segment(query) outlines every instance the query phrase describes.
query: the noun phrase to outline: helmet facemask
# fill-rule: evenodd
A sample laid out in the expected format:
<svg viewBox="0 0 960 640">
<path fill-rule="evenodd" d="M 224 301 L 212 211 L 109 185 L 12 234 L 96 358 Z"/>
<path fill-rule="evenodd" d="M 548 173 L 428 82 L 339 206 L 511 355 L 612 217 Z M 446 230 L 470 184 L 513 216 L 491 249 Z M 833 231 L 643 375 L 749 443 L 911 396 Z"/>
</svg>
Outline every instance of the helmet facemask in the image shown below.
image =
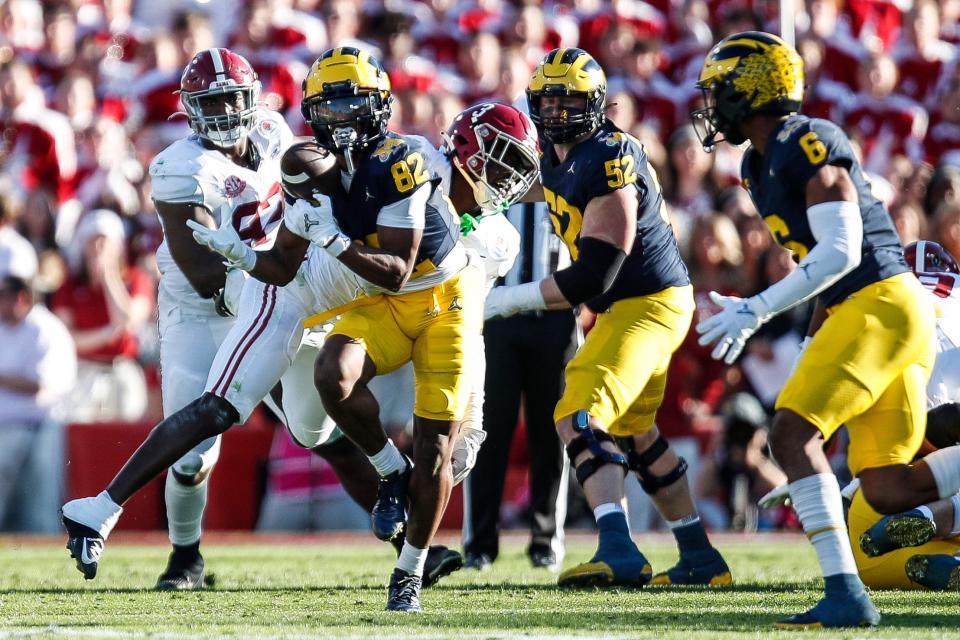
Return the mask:
<svg viewBox="0 0 960 640">
<path fill-rule="evenodd" d="M 542 138 L 554 144 L 570 143 L 597 130 L 604 122 L 603 106 L 605 97 L 605 89 L 601 87 L 589 93 L 570 91 L 560 85 L 550 85 L 539 91 L 527 90 L 527 96 L 530 116 Z M 583 109 L 567 107 L 561 108 L 557 116 L 547 117 L 542 116 L 542 99 L 548 96 L 568 96 L 583 97 Z"/>
<path fill-rule="evenodd" d="M 706 85 L 698 82 L 697 87 L 701 90 L 705 107 L 691 112 L 691 121 L 703 148 L 707 153 L 711 153 L 719 142 L 727 142 L 734 145 L 741 145 L 746 139 L 739 126 L 747 98 L 733 89 L 729 82 L 721 81 Z"/>
<path fill-rule="evenodd" d="M 192 128 L 202 138 L 221 148 L 227 149 L 236 146 L 252 130 L 260 89 L 259 81 L 249 85 L 239 85 L 231 81 L 212 83 L 206 90 L 193 92 L 181 92 L 181 101 L 184 106 Z M 218 102 L 223 106 L 214 113 L 208 113 L 211 109 L 210 101 L 204 99 L 218 97 Z"/>
<path fill-rule="evenodd" d="M 321 94 L 304 100 L 302 106 L 303 115 L 309 123 L 318 143 L 334 152 L 344 156 L 348 172 L 353 173 L 353 152 L 365 150 L 385 135 L 391 112 L 392 97 L 389 93 L 377 91 L 359 92 L 352 88 L 341 88 L 340 90 L 326 91 Z"/>
<path fill-rule="evenodd" d="M 472 189 L 474 197 L 481 211 L 498 213 L 504 211 L 522 197 L 536 181 L 539 171 L 538 160 L 532 151 L 515 138 L 484 123 L 479 123 L 473 129 L 480 149 L 462 162 L 457 155 L 453 154 L 453 163 Z M 447 147 L 451 149 L 457 148 L 452 141 L 447 139 Z"/>
</svg>

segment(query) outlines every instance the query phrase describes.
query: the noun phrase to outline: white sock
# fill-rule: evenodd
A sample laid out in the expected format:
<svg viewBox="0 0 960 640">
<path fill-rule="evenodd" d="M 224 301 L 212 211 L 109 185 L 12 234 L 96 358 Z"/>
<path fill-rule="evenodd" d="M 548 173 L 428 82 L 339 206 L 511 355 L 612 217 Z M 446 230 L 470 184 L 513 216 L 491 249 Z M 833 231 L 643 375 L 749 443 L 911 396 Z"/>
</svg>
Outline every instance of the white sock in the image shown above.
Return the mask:
<svg viewBox="0 0 960 640">
<path fill-rule="evenodd" d="M 412 575 L 422 576 L 428 552 L 428 549 L 419 549 L 411 545 L 409 542 L 405 541 L 395 567 L 405 572 Z"/>
<path fill-rule="evenodd" d="M 169 538 L 172 544 L 180 546 L 193 544 L 200 540 L 202 529 L 202 521 L 208 493 L 208 481 L 204 480 L 201 484 L 193 486 L 187 486 L 177 481 L 172 472 L 168 472 L 164 492 L 167 513 Z"/>
<path fill-rule="evenodd" d="M 64 505 L 63 510 L 65 516 L 98 532 L 105 541 L 108 537 L 123 511 L 122 507 L 116 503 L 106 491 L 103 491 L 95 497 L 72 500 Z"/>
<path fill-rule="evenodd" d="M 380 476 L 384 477 L 396 471 L 403 471 L 406 467 L 406 461 L 395 445 L 389 438 L 383 449 L 374 455 L 368 457 Z"/>
<path fill-rule="evenodd" d="M 960 535 L 960 495 L 956 494 L 950 498 L 954 510 L 953 517 L 953 524 L 950 532 L 945 538 L 952 538 Z"/>
<path fill-rule="evenodd" d="M 813 545 L 825 577 L 841 573 L 857 575 L 857 569 L 844 522 L 842 501 L 838 484 L 834 475 L 828 473 L 813 475 L 790 483 L 789 488 L 792 501 L 805 533 Z"/>
<path fill-rule="evenodd" d="M 701 520 L 697 511 L 694 512 L 677 520 L 672 520 L 664 519 L 667 525 L 671 530 L 693 524 Z"/>
<path fill-rule="evenodd" d="M 923 516 L 932 522 L 935 522 L 933 514 L 929 507 L 925 505 L 922 505 L 916 508 Z"/>
<path fill-rule="evenodd" d="M 924 459 L 935 480 L 940 498 L 947 498 L 960 491 L 960 446 L 952 446 L 929 453 Z"/>
<path fill-rule="evenodd" d="M 625 514 L 625 513 L 621 505 L 617 503 L 605 503 L 597 506 L 593 511 L 596 522 L 598 521 L 603 517 L 612 513 L 618 513 Z"/>
</svg>

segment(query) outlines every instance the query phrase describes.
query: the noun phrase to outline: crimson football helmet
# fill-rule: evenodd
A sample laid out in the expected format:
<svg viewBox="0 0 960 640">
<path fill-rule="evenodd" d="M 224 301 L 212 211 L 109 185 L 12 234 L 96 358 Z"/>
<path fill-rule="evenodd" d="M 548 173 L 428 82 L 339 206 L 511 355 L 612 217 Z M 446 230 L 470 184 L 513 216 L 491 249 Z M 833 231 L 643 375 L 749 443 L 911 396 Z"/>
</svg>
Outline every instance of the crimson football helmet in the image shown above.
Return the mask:
<svg viewBox="0 0 960 640">
<path fill-rule="evenodd" d="M 180 97 L 193 130 L 202 138 L 222 148 L 229 148 L 235 145 L 248 134 L 254 123 L 254 116 L 260 93 L 261 86 L 256 73 L 250 64 L 244 57 L 225 48 L 211 48 L 197 53 L 185 69 L 181 77 L 180 88 Z M 216 101 L 209 99 L 215 96 L 227 96 Z"/>
<path fill-rule="evenodd" d="M 447 132 L 443 134 L 443 151 L 471 186 L 478 205 L 485 211 L 501 212 L 522 197 L 539 177 L 539 146 L 536 131 L 532 122 L 526 114 L 509 105 L 493 103 L 481 103 L 465 110 L 456 117 Z"/>
<path fill-rule="evenodd" d="M 960 266 L 952 255 L 941 245 L 935 241 L 922 240 L 908 244 L 904 249 L 904 256 L 907 263 L 915 274 L 924 273 L 949 273 L 960 274 Z"/>
</svg>

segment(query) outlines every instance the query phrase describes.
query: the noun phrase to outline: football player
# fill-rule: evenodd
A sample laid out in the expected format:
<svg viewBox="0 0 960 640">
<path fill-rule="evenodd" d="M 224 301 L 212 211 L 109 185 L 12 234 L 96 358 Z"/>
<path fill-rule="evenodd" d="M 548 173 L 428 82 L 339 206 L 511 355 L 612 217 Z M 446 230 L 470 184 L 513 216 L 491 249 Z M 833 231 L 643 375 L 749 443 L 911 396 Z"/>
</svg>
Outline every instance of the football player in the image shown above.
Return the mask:
<svg viewBox="0 0 960 640">
<path fill-rule="evenodd" d="M 718 551 L 710 544 L 691 497 L 684 460 L 677 456 L 655 426 L 655 416 L 663 397 L 669 361 L 688 331 L 694 309 L 692 289 L 668 219 L 659 184 L 640 143 L 604 117 L 606 79 L 598 63 L 583 50 L 571 48 L 551 51 L 538 66 L 527 88 L 529 111 L 540 135 L 542 196 L 548 204 L 554 228 L 569 249 L 574 264 L 539 282 L 496 288 L 488 295 L 485 316 L 508 315 L 524 310 L 568 308 L 582 304 L 599 314 L 595 325 L 565 371 L 565 389 L 553 415 L 556 426 L 597 521 L 600 545 L 591 560 L 564 571 L 557 582 L 563 586 L 660 584 L 730 585 L 731 573 Z M 633 470 L 675 535 L 681 556 L 675 566 L 654 576 L 648 563 L 631 538 L 622 504 L 625 473 Z"/>
<path fill-rule="evenodd" d="M 841 491 L 847 508 L 847 527 L 860 577 L 868 587 L 909 589 L 921 586 L 933 589 L 960 589 L 960 544 L 955 538 L 960 532 L 960 496 L 956 495 L 898 514 L 883 517 L 868 504 L 859 488 L 860 481 L 856 478 Z M 904 248 L 905 261 L 929 293 L 937 308 L 937 359 L 927 387 L 928 411 L 924 445 L 921 450 L 927 452 L 960 443 L 960 425 L 957 402 L 960 398 L 960 296 L 960 267 L 952 256 L 935 241 L 918 241 Z M 785 483 L 760 499 L 760 506 L 767 508 L 789 501 L 789 487 Z"/>
<path fill-rule="evenodd" d="M 384 294 L 371 303 L 351 309 L 341 316 L 327 337 L 316 364 L 315 380 L 325 408 L 341 429 L 366 453 L 382 478 L 372 516 L 374 534 L 387 541 L 406 529 L 406 541 L 389 585 L 387 610 L 418 611 L 423 563 L 451 492 L 450 456 L 480 359 L 484 287 L 482 270 L 472 267 L 459 237 L 459 218 L 442 185 L 451 165 L 422 137 L 400 135 L 387 130 L 392 100 L 389 79 L 381 64 L 366 51 L 348 47 L 327 50 L 312 66 L 305 81 L 302 110 L 318 142 L 336 155 L 343 190 L 331 197 L 319 196 L 315 206 L 298 199 L 288 223 L 290 233 L 283 235 L 272 252 L 257 255 L 240 248 L 253 263 L 249 268 L 253 277 L 280 285 L 289 280 L 310 239 Z M 366 385 L 373 376 L 389 372 L 412 360 L 416 384 L 414 415 L 414 462 L 407 459 L 386 436 L 378 419 L 378 404 Z M 532 138 L 493 138 L 489 141 L 501 162 L 488 168 L 487 185 L 511 184 L 511 174 L 500 172 L 516 166 L 522 179 L 505 204 L 521 196 L 536 177 L 536 145 Z M 477 208 L 467 172 L 458 171 L 448 196 L 465 191 L 469 209 Z M 477 179 L 481 158 L 473 158 L 466 166 Z M 476 192 L 482 197 L 497 194 L 483 187 Z M 407 518 L 408 484 L 411 489 L 409 522 Z"/>
<path fill-rule="evenodd" d="M 899 240 L 885 207 L 873 196 L 846 135 L 833 123 L 798 115 L 804 90 L 803 63 L 795 49 L 775 35 L 748 31 L 724 38 L 706 56 L 698 82 L 707 106 L 691 115 L 705 149 L 711 151 L 718 142 L 751 143 L 742 161 L 742 181 L 777 241 L 793 252 L 799 269 L 760 293 L 747 299 L 710 294 L 722 310 L 696 326 L 702 345 L 715 344 L 712 356 L 732 364 L 748 339 L 767 319 L 817 295 L 818 307 L 806 346 L 777 400 L 771 435 L 772 451 L 789 479 L 789 493 L 804 529 L 816 550 L 825 578 L 825 597 L 809 611 L 775 623 L 783 628 L 876 625 L 880 617 L 861 583 L 846 531 L 839 488 L 822 449 L 823 442 L 845 423 L 851 438 L 848 461 L 852 473 L 860 479 L 863 496 L 877 511 L 891 513 L 960 489 L 960 460 L 951 448 L 935 452 L 916 465 L 909 465 L 923 438 L 925 388 L 935 357 L 935 315 L 932 303 L 904 261 Z"/>
<path fill-rule="evenodd" d="M 194 135 L 176 141 L 156 157 L 150 165 L 154 201 L 164 230 L 164 240 L 156 254 L 161 275 L 158 299 L 160 334 L 161 387 L 164 417 L 169 417 L 201 395 L 215 354 L 234 321 L 226 307 L 234 305 L 244 279 L 241 271 L 225 269 L 222 258 L 195 243 L 184 221 L 197 220 L 216 225 L 229 222 L 249 247 L 268 248 L 276 236 L 283 214 L 280 175 L 280 155 L 292 140 L 292 134 L 279 114 L 258 107 L 260 84 L 253 68 L 243 57 L 227 49 L 215 48 L 198 52 L 184 70 L 180 83 L 180 98 Z M 159 589 L 179 589 L 203 586 L 203 560 L 199 550 L 202 516 L 207 498 L 208 478 L 219 455 L 220 438 L 211 436 L 174 462 L 166 478 L 165 495 L 170 540 L 174 546 L 168 565 L 156 584 Z"/>
<path fill-rule="evenodd" d="M 183 221 L 199 221 L 233 229 L 245 245 L 268 249 L 275 237 L 283 215 L 280 158 L 293 139 L 289 128 L 276 112 L 258 108 L 259 84 L 255 71 L 243 57 L 225 49 L 209 49 L 196 54 L 181 76 L 180 97 L 194 134 L 175 143 L 158 155 L 151 165 L 153 195 L 166 235 L 157 255 L 161 276 L 159 299 L 163 409 L 165 417 L 179 424 L 219 425 L 192 402 L 203 393 L 208 376 L 219 352 L 229 357 L 246 324 L 226 338 L 236 323 L 233 317 L 246 277 L 240 269 L 225 269 L 222 258 L 195 243 Z M 174 547 L 167 567 L 157 582 L 157 589 L 196 589 L 205 586 L 204 561 L 199 549 L 202 518 L 207 499 L 207 480 L 219 455 L 219 438 L 215 433 L 175 461 L 166 479 L 165 494 L 170 537 Z M 349 440 L 339 440 L 314 393 L 300 393 L 298 370 L 312 363 L 308 347 L 285 378 L 287 393 L 277 414 L 283 416 L 294 438 L 307 445 L 329 462 L 352 496 L 361 503 L 372 502 L 377 475 Z M 151 467 L 140 467 L 133 460 L 107 488 L 117 502 L 95 501 L 94 515 L 86 512 L 90 501 L 73 501 L 64 506 L 65 523 L 100 523 L 99 511 L 111 512 L 156 472 L 152 467 L 169 457 L 148 446 L 141 455 L 151 458 Z M 461 563 L 460 555 L 440 547 L 433 549 L 429 577 L 432 581 Z M 95 577 L 101 543 L 93 540 L 87 549 L 70 549 L 86 577 Z M 263 397 L 255 397 L 249 407 L 240 406 L 244 418 Z M 291 347 L 285 343 L 275 352 L 281 358 Z M 84 536 L 70 534 L 76 545 Z M 345 295 L 357 289 L 346 287 Z"/>
<path fill-rule="evenodd" d="M 300 228 L 300 209 L 288 206 L 278 238 L 279 246 L 301 243 L 307 256 L 290 262 L 300 266 L 281 288 L 251 280 L 244 286 L 238 321 L 222 345 L 208 377 L 204 396 L 159 425 L 102 495 L 71 502 L 64 509 L 75 521 L 70 540 L 81 554 L 87 547 L 101 550 L 125 500 L 163 468 L 163 459 L 175 456 L 207 433 L 218 433 L 243 420 L 278 380 L 282 380 L 284 418 L 296 443 L 306 447 L 331 447 L 346 444 L 329 420 L 323 421 L 323 410 L 313 386 L 314 339 L 301 340 L 304 325 L 317 325 L 346 308 L 370 303 L 375 298 L 357 293 L 372 287 L 316 245 L 291 235 L 290 228 Z M 534 158 L 535 140 L 528 134 L 533 128 L 521 113 L 503 105 L 480 105 L 460 114 L 447 136 L 458 143 L 450 143 L 443 186 L 463 211 L 479 209 L 474 194 L 484 203 L 482 195 L 514 193 L 507 205 L 520 194 L 517 183 L 529 184 L 536 178 L 536 164 L 530 161 L 526 174 L 503 168 L 493 153 L 513 146 L 527 145 L 523 152 Z M 508 270 L 519 249 L 515 230 L 500 216 L 483 217 L 466 239 L 486 268 L 488 283 Z M 482 367 L 468 405 L 464 428 L 453 449 L 454 482 L 462 481 L 476 460 L 476 452 L 485 434 L 471 425 L 482 425 Z M 194 223 L 195 238 L 245 266 L 249 250 L 228 224 L 215 231 Z M 433 581 L 460 566 L 460 555 L 440 547 L 431 547 L 424 580 Z M 470 167 L 466 174 L 452 171 L 454 165 Z M 369 500 L 357 499 L 368 508 L 373 507 L 373 490 Z M 296 398 L 296 404 L 288 405 L 288 397 Z M 359 464 L 370 465 L 362 456 Z M 392 542 L 402 543 L 402 534 Z"/>
<path fill-rule="evenodd" d="M 960 493 L 901 513 L 882 517 L 866 503 L 855 480 L 843 493 L 853 497 L 847 520 L 856 560 L 863 581 L 870 587 L 913 588 L 918 585 L 933 589 L 960 590 Z M 960 398 L 960 268 L 951 254 L 935 241 L 918 241 L 905 247 L 904 254 L 909 266 L 930 294 L 937 308 L 937 359 L 927 387 L 928 408 L 926 438 L 937 449 L 955 445 L 959 440 L 957 403 Z"/>
</svg>

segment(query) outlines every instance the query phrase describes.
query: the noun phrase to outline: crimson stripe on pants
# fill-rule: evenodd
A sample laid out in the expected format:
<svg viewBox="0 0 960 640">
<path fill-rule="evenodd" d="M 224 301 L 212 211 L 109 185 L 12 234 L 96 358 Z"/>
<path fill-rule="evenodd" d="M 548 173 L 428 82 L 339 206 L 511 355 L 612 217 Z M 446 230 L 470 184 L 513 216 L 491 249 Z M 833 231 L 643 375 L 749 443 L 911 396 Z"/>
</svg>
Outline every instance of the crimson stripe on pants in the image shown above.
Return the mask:
<svg viewBox="0 0 960 640">
<path fill-rule="evenodd" d="M 242 345 L 247 338 L 256 328 L 266 310 L 269 286 L 264 288 L 263 294 L 263 298 L 260 309 L 253 323 L 247 329 L 240 341 L 238 341 L 226 363 L 217 381 L 213 387 L 213 394 L 220 395 L 216 390 L 221 384 Z"/>
<path fill-rule="evenodd" d="M 253 335 L 252 334 L 246 344 L 240 352 L 233 365 L 232 369 L 224 382 L 222 391 L 214 394 L 224 397 L 246 353 L 264 331 L 268 324 L 274 310 L 276 301 L 276 287 L 271 285 L 266 288 L 264 292 L 269 292 L 270 300 L 268 304 L 269 307 L 259 327 Z"/>
</svg>

